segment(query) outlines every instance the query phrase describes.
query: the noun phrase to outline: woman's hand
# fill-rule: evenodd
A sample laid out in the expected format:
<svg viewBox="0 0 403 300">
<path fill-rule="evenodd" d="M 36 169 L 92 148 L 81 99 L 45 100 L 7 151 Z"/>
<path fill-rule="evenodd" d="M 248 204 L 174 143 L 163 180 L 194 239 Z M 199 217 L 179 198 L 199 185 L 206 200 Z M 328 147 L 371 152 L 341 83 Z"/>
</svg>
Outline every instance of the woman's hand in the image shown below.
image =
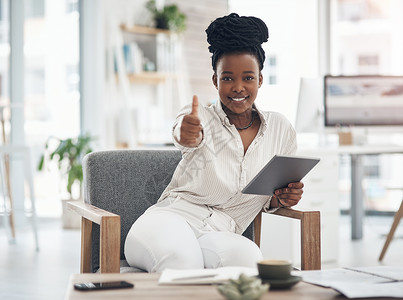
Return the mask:
<svg viewBox="0 0 403 300">
<path fill-rule="evenodd" d="M 297 204 L 301 199 L 303 193 L 303 189 L 304 185 L 302 182 L 293 182 L 295 183 L 291 183 L 285 188 L 280 189 L 276 190 L 273 196 L 277 201 L 278 205 L 273 207 L 291 207 Z"/>
<path fill-rule="evenodd" d="M 179 142 L 182 146 L 189 147 L 195 147 L 199 145 L 202 139 L 202 129 L 201 122 L 198 116 L 198 98 L 197 95 L 193 96 L 192 109 L 190 114 L 184 116 L 182 122 L 180 130 L 180 137 Z"/>
</svg>

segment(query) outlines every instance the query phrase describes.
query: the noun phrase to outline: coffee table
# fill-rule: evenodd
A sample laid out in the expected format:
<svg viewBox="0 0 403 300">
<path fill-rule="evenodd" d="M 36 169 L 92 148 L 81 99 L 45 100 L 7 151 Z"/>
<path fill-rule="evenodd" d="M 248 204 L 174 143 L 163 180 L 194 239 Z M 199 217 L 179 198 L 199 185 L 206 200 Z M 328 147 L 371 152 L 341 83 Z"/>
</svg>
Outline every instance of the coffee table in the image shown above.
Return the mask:
<svg viewBox="0 0 403 300">
<path fill-rule="evenodd" d="M 186 286 L 182 285 L 173 286 L 163 285 L 158 285 L 159 273 L 132 273 L 110 274 L 102 274 L 84 273 L 82 274 L 73 274 L 70 278 L 66 295 L 65 300 L 74 300 L 95 299 L 99 300 L 106 299 L 112 299 L 116 300 L 125 299 L 147 299 L 198 300 L 224 300 L 224 297 L 220 295 L 215 286 L 209 285 L 190 285 Z M 300 282 L 290 290 L 271 290 L 260 299 L 263 300 L 273 299 L 280 300 L 292 300 L 303 299 L 307 300 L 318 299 L 324 300 L 329 299 L 347 299 L 333 290 L 316 286 L 304 282 Z M 80 291 L 74 290 L 73 284 L 81 282 L 119 281 L 124 280 L 133 283 L 136 287 L 129 289 L 102 290 L 100 291 Z"/>
</svg>

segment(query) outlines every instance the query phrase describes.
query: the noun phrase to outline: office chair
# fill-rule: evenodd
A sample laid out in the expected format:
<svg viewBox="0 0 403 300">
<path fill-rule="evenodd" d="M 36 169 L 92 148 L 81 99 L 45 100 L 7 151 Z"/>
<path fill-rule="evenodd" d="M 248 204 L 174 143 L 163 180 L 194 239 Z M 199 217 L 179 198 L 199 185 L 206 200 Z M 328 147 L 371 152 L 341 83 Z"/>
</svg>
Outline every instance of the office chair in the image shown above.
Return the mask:
<svg viewBox="0 0 403 300">
<path fill-rule="evenodd" d="M 124 241 L 129 230 L 134 222 L 145 210 L 156 202 L 167 185 L 170 181 L 174 171 L 181 158 L 181 153 L 177 150 L 112 150 L 106 151 L 93 152 L 85 156 L 83 161 L 84 183 L 84 202 L 78 201 L 69 201 L 68 206 L 82 216 L 81 239 L 81 260 L 80 269 L 81 273 L 99 272 L 103 273 L 140 272 L 144 271 L 129 266 L 125 260 L 122 241 Z M 321 269 L 320 234 L 320 212 L 316 211 L 305 212 L 282 208 L 277 210 L 275 214 L 300 220 L 301 228 L 301 268 L 305 270 Z M 261 212 L 243 234 L 260 245 Z"/>
</svg>

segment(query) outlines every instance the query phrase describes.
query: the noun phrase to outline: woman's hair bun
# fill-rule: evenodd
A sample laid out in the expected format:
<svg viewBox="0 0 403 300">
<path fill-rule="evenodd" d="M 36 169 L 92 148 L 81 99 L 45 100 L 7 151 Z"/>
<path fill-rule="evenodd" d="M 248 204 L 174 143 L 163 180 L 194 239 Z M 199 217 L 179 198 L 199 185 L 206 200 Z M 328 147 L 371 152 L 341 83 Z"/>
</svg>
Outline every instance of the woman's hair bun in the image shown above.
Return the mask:
<svg viewBox="0 0 403 300">
<path fill-rule="evenodd" d="M 240 16 L 235 13 L 231 13 L 230 15 L 218 18 L 213 22 L 209 26 L 206 30 L 207 36 L 207 40 L 210 45 L 208 50 L 212 53 L 217 52 L 215 51 L 226 52 L 240 50 L 247 48 L 257 47 L 268 40 L 269 35 L 267 26 L 262 20 L 256 17 L 252 17 Z"/>
</svg>

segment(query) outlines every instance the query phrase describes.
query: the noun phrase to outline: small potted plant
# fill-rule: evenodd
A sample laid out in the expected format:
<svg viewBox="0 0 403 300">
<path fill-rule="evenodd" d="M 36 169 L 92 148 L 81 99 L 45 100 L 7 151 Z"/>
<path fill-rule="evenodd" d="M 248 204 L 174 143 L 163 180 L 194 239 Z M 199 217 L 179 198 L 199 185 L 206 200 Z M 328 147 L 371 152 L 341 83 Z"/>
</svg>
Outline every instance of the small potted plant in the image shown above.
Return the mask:
<svg viewBox="0 0 403 300">
<path fill-rule="evenodd" d="M 165 5 L 162 9 L 157 9 L 155 0 L 149 0 L 146 5 L 146 8 L 152 13 L 155 23 L 156 28 L 162 29 L 173 30 L 171 31 L 181 32 L 185 31 L 186 27 L 186 15 L 181 12 L 180 11 L 177 5 L 173 4 L 169 5 Z"/>
<path fill-rule="evenodd" d="M 65 200 L 76 200 L 81 199 L 82 195 L 83 171 L 81 162 L 83 157 L 92 151 L 90 144 L 93 139 L 90 135 L 84 134 L 74 138 L 61 139 L 54 137 L 49 138 L 45 145 L 45 152 L 41 157 L 38 166 L 38 170 L 43 170 L 46 161 L 52 161 L 56 162 L 59 171 L 62 178 L 66 184 L 66 190 L 69 196 L 69 199 L 62 199 L 63 216 L 62 216 L 63 228 L 75 228 L 79 227 L 79 217 L 66 209 Z M 73 189 L 74 185 L 78 185 L 78 197 L 74 197 Z M 73 221 L 78 218 L 78 227 L 77 225 L 77 221 Z"/>
</svg>

